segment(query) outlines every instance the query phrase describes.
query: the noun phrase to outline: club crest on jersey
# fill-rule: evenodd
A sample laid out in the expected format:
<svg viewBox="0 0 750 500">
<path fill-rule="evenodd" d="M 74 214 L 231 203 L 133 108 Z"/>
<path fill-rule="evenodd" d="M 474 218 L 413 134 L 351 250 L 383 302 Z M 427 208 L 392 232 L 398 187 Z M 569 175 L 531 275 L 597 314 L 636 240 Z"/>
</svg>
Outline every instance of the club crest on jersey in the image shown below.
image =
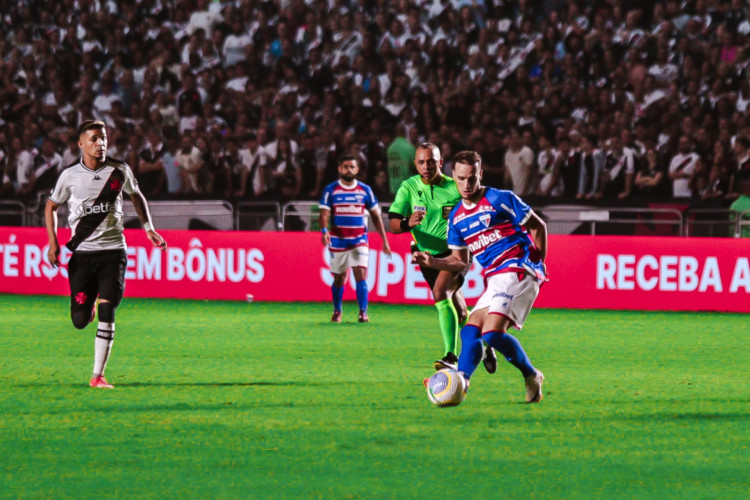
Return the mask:
<svg viewBox="0 0 750 500">
<path fill-rule="evenodd" d="M 489 227 L 489 225 L 491 218 L 490 214 L 481 214 L 479 218 L 480 222 L 486 227 Z"/>
<path fill-rule="evenodd" d="M 123 181 L 119 179 L 113 179 L 110 183 L 110 189 L 113 191 L 120 191 L 123 185 Z"/>
<path fill-rule="evenodd" d="M 75 295 L 75 300 L 77 304 L 81 305 L 85 304 L 87 300 L 87 296 L 85 292 L 80 292 Z"/>
</svg>

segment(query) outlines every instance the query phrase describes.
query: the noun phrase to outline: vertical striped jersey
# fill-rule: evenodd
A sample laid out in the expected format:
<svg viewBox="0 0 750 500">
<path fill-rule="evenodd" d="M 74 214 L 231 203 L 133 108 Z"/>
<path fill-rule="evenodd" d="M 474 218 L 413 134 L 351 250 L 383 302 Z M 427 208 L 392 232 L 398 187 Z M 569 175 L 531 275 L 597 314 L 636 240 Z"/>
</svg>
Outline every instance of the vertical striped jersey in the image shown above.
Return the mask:
<svg viewBox="0 0 750 500">
<path fill-rule="evenodd" d="M 330 251 L 343 251 L 354 247 L 368 245 L 367 232 L 368 223 L 367 212 L 371 211 L 379 216 L 379 207 L 378 202 L 371 188 L 367 185 L 355 180 L 353 186 L 347 186 L 338 181 L 330 184 L 324 189 L 320 202 L 320 208 L 330 210 L 331 216 L 331 223 L 330 234 L 331 238 Z"/>
<path fill-rule="evenodd" d="M 543 262 L 529 234 L 523 226 L 531 215 L 531 208 L 511 191 L 487 187 L 483 196 L 475 205 L 463 200 L 455 207 L 449 216 L 448 245 L 450 249 L 468 249 L 484 269 L 485 277 L 500 272 L 524 272 L 536 277 L 540 282 L 545 280 Z"/>
<path fill-rule="evenodd" d="M 50 200 L 59 205 L 67 203 L 69 214 L 68 221 L 73 233 L 72 238 L 66 245 L 71 250 L 85 252 L 120 249 L 126 248 L 123 230 L 123 202 L 122 191 L 131 194 L 139 189 L 132 171 L 128 164 L 108 157 L 104 166 L 96 170 L 89 169 L 81 160 L 62 171 L 50 196 Z"/>
</svg>

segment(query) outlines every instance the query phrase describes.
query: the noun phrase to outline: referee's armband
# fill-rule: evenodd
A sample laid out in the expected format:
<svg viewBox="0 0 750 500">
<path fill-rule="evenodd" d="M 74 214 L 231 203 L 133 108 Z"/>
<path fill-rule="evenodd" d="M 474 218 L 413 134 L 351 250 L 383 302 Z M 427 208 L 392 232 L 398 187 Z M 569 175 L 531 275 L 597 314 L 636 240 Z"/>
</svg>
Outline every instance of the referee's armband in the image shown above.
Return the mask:
<svg viewBox="0 0 750 500">
<path fill-rule="evenodd" d="M 410 232 L 411 228 L 409 224 L 409 219 L 407 218 L 403 218 L 400 222 L 400 228 L 402 232 Z"/>
</svg>

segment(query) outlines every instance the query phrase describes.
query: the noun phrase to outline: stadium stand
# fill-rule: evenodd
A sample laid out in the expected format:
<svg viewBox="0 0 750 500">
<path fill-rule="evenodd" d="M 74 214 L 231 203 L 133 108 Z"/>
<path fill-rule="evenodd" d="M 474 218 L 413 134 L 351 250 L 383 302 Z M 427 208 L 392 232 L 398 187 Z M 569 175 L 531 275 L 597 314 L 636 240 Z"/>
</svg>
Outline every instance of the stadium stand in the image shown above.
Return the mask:
<svg viewBox="0 0 750 500">
<path fill-rule="evenodd" d="M 513 188 L 507 167 L 524 147 L 532 153 L 525 198 L 536 206 L 560 205 L 670 209 L 693 210 L 693 221 L 702 210 L 726 210 L 738 196 L 738 179 L 750 173 L 750 81 L 748 76 L 750 20 L 745 2 L 737 0 L 586 1 L 560 0 L 407 0 L 389 3 L 372 0 L 187 0 L 67 0 L 52 3 L 34 0 L 7 3 L 0 25 L 0 160 L 3 173 L 0 197 L 32 207 L 49 187 L 50 177 L 78 158 L 74 129 L 83 118 L 101 118 L 110 126 L 110 155 L 130 162 L 149 200 L 223 200 L 233 203 L 235 226 L 254 209 L 267 210 L 269 205 L 316 200 L 323 186 L 336 178 L 336 157 L 349 152 L 360 158 L 361 176 L 384 202 L 392 199 L 386 152 L 401 129 L 412 146 L 426 140 L 440 145 L 449 166 L 452 154 L 466 148 L 477 149 L 484 158 L 488 185 Z M 279 228 L 282 216 L 272 207 L 271 222 L 262 215 L 247 227 Z M 682 159 L 694 154 L 694 161 L 682 166 Z"/>
</svg>

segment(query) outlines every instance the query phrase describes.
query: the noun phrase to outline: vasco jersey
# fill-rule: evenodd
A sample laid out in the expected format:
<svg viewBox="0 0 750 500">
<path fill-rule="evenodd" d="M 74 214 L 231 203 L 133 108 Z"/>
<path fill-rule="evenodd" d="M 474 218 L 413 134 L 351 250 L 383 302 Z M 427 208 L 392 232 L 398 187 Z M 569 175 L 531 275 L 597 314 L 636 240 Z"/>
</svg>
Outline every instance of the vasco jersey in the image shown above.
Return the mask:
<svg viewBox="0 0 750 500">
<path fill-rule="evenodd" d="M 82 161 L 62 171 L 49 199 L 56 204 L 67 203 L 69 214 L 68 221 L 74 235 L 66 245 L 72 251 L 88 252 L 126 248 L 123 230 L 123 191 L 130 194 L 138 191 L 138 186 L 131 169 L 126 163 L 108 157 L 104 166 L 95 171 L 85 166 Z"/>
<path fill-rule="evenodd" d="M 464 200 L 450 213 L 448 235 L 448 244 L 450 249 L 468 249 L 484 269 L 485 277 L 500 272 L 526 272 L 537 278 L 540 282 L 545 280 L 543 264 L 536 248 L 527 232 L 522 227 L 530 216 L 531 208 L 511 191 L 494 189 L 487 187 L 483 196 L 476 205 L 470 205 Z"/>
<path fill-rule="evenodd" d="M 379 215 L 380 210 L 377 199 L 369 186 L 355 180 L 354 186 L 345 186 L 339 181 L 330 184 L 324 189 L 320 202 L 320 208 L 330 210 L 331 214 L 330 245 L 330 250 L 335 252 L 347 250 L 354 247 L 368 245 L 367 232 L 367 211 L 374 211 Z"/>
<path fill-rule="evenodd" d="M 428 185 L 423 183 L 419 175 L 413 176 L 403 182 L 397 191 L 394 202 L 390 205 L 389 214 L 408 218 L 415 212 L 420 210 L 426 212 L 421 224 L 411 228 L 411 233 L 419 249 L 435 255 L 449 251 L 446 242 L 448 216 L 461 198 L 455 182 L 452 178 L 441 174 L 441 181 L 436 185 Z"/>
</svg>

